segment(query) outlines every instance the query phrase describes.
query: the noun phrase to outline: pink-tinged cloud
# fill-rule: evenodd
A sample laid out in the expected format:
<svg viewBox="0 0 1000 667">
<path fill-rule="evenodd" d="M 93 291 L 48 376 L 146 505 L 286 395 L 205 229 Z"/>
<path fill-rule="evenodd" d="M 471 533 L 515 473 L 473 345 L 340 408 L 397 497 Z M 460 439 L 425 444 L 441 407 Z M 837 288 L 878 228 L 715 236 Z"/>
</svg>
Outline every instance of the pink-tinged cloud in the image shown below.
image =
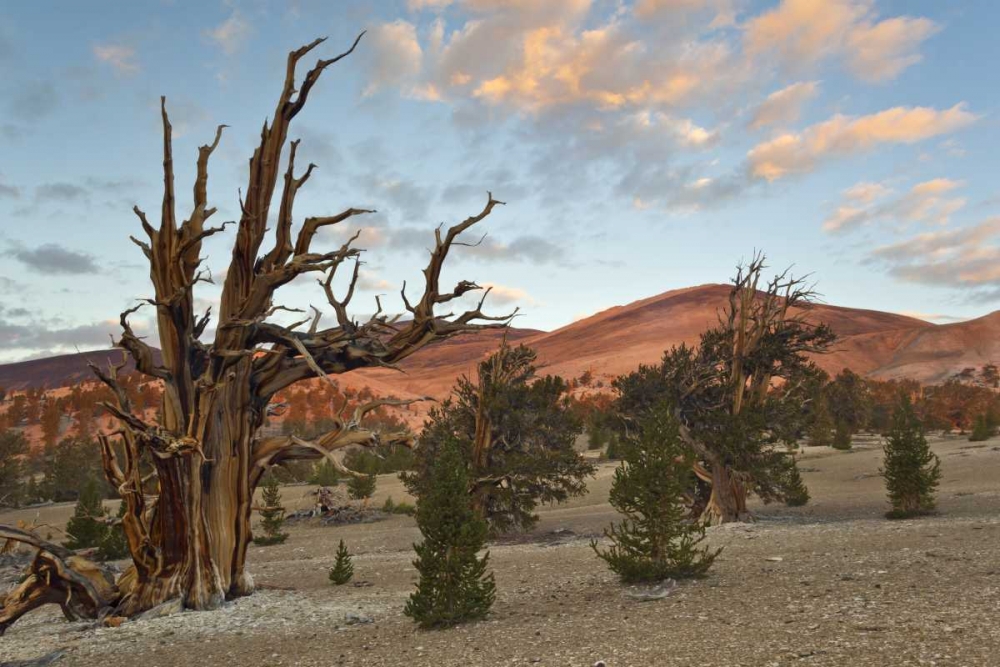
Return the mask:
<svg viewBox="0 0 1000 667">
<path fill-rule="evenodd" d="M 964 102 L 947 109 L 938 110 L 926 107 L 897 107 L 866 116 L 855 117 L 838 115 L 827 121 L 810 126 L 801 132 L 784 134 L 758 145 L 749 151 L 747 158 L 751 176 L 771 182 L 790 175 L 806 173 L 813 170 L 817 164 L 827 159 L 866 152 L 884 144 L 910 144 L 958 130 L 972 124 L 979 117 L 966 110 Z"/>
</svg>

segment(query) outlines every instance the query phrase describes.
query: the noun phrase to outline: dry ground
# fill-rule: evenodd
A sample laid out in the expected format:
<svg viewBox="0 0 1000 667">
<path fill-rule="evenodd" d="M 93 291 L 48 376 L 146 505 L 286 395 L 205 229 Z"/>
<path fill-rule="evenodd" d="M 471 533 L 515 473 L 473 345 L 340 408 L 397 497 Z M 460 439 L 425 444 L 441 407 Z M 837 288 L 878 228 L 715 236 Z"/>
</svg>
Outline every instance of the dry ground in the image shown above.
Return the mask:
<svg viewBox="0 0 1000 667">
<path fill-rule="evenodd" d="M 606 501 L 613 465 L 602 465 L 588 495 L 565 506 L 545 508 L 531 540 L 491 545 L 491 558 L 500 594 L 489 620 L 447 631 L 421 632 L 400 612 L 415 580 L 410 545 L 420 536 L 411 518 L 396 516 L 378 523 L 334 528 L 295 526 L 286 545 L 252 549 L 251 562 L 261 592 L 215 612 L 183 614 L 109 629 L 63 622 L 57 610 L 37 611 L 14 626 L 0 641 L 0 662 L 36 658 L 58 651 L 65 652 L 55 666 L 292 665 L 412 666 L 591 665 L 603 659 L 609 667 L 820 665 L 1000 665 L 1000 440 L 975 444 L 958 438 L 933 442 L 944 470 L 937 517 L 894 523 L 881 518 L 886 508 L 876 443 L 861 444 L 854 451 L 810 450 L 800 459 L 814 501 L 804 508 L 757 507 L 759 522 L 711 529 L 710 543 L 726 547 L 708 579 L 682 584 L 669 598 L 654 602 L 632 601 L 590 549 L 588 539 L 616 516 Z M 325 576 L 341 537 L 355 554 L 355 580 L 369 585 L 332 587 Z M 57 525 L 69 516 L 70 506 L 53 506 L 36 512 L 0 514 L 0 522 L 33 517 Z M 396 479 L 383 477 L 374 502 L 405 497 Z M 308 506 L 307 487 L 286 487 L 283 492 L 289 507 Z"/>
</svg>

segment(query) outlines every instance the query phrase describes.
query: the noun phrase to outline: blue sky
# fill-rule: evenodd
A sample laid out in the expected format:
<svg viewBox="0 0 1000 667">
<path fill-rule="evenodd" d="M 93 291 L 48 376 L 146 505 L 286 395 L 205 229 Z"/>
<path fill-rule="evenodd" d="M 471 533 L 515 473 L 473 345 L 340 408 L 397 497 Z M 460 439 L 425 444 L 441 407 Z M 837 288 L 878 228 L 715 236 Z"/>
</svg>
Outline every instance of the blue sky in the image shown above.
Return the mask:
<svg viewBox="0 0 1000 667">
<path fill-rule="evenodd" d="M 106 346 L 119 312 L 150 291 L 141 253 L 127 239 L 139 230 L 131 205 L 156 212 L 160 196 L 159 95 L 165 95 L 175 129 L 178 192 L 188 196 L 197 146 L 210 140 L 218 122 L 230 126 L 213 158 L 209 194 L 222 219 L 236 218 L 237 196 L 260 125 L 274 107 L 288 50 L 325 35 L 321 56 L 339 53 L 361 29 L 369 30 L 355 54 L 326 73 L 291 131 L 302 140 L 300 159 L 320 166 L 296 202 L 298 219 L 360 205 L 380 212 L 361 221 L 366 264 L 354 311 L 361 317 L 382 293 L 391 309 L 403 280 L 418 281 L 435 225 L 453 222 L 481 209 L 487 189 L 508 203 L 481 225 L 488 236 L 480 248 L 458 248 L 447 276 L 494 285 L 493 310 L 522 309 L 517 325 L 551 330 L 593 312 L 679 287 L 728 280 L 737 261 L 762 248 L 777 269 L 791 264 L 814 278 L 829 303 L 917 314 L 943 323 L 1000 309 L 1000 186 L 996 181 L 997 126 L 1000 5 L 988 0 L 959 2 L 868 0 L 545 0 L 430 0 L 303 2 L 8 3 L 0 14 L 0 361 Z M 300 307 L 324 301 L 318 287 L 308 281 L 287 287 L 280 303 Z M 215 236 L 205 249 L 215 273 L 224 270 L 231 234 Z M 322 243 L 337 247 L 348 229 L 328 231 Z M 219 292 L 210 285 L 198 294 L 202 306 L 212 304 Z"/>
</svg>

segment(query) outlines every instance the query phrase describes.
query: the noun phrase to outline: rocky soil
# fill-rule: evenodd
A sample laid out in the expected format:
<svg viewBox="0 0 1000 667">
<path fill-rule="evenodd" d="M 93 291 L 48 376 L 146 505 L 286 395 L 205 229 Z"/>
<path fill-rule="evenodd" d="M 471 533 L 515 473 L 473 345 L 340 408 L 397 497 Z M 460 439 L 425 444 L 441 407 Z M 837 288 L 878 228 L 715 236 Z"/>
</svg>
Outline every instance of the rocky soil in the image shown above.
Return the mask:
<svg viewBox="0 0 1000 667">
<path fill-rule="evenodd" d="M 446 631 L 419 632 L 401 610 L 415 580 L 410 544 L 420 537 L 411 518 L 397 515 L 375 523 L 327 526 L 306 522 L 293 526 L 286 544 L 252 550 L 251 561 L 260 592 L 213 612 L 188 612 L 106 628 L 63 621 L 57 609 L 40 610 L 18 622 L 0 641 L 0 665 L 47 658 L 55 666 L 292 665 L 411 666 L 592 665 L 603 660 L 608 667 L 684 666 L 999 665 L 1000 630 L 1000 441 L 975 444 L 956 438 L 934 442 L 944 473 L 937 516 L 911 521 L 887 522 L 876 442 L 863 443 L 853 451 L 810 450 L 800 460 L 814 500 L 804 508 L 757 507 L 758 523 L 724 526 L 710 530 L 710 543 L 726 547 L 707 579 L 679 584 L 658 601 L 641 601 L 620 586 L 588 544 L 615 515 L 606 501 L 613 465 L 602 465 L 588 495 L 566 506 L 546 508 L 534 534 L 493 544 L 490 553 L 500 591 L 489 620 Z M 341 537 L 356 555 L 354 584 L 331 587 L 325 575 Z M 72 508 L 57 506 L 0 516 L 2 522 L 31 519 L 58 527 Z M 371 505 L 379 507 L 387 495 L 406 499 L 398 482 L 385 476 Z M 289 508 L 308 506 L 310 488 L 290 486 L 283 490 Z"/>
</svg>

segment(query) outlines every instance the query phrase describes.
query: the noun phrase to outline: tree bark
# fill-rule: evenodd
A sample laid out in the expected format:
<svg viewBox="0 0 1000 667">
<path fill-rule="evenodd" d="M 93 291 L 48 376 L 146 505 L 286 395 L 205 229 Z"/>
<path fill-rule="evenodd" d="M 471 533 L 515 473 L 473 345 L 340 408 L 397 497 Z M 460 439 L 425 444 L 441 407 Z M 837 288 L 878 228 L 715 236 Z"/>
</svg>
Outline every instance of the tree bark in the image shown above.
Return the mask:
<svg viewBox="0 0 1000 667">
<path fill-rule="evenodd" d="M 221 297 L 219 320 L 212 344 L 201 341 L 211 315 L 194 316 L 194 286 L 212 279 L 201 266 L 202 241 L 227 227 L 205 227 L 215 210 L 207 202 L 208 163 L 225 126 L 218 127 L 213 143 L 199 148 L 191 214 L 183 223 L 177 221 L 170 121 L 162 98 L 164 188 L 159 226 L 151 224 L 142 210 L 134 208 L 149 242 L 132 239 L 148 260 L 155 295 L 144 302 L 155 307 L 162 361 L 157 363 L 153 348 L 134 334 L 127 319 L 138 307 L 121 313 L 122 336 L 115 344 L 131 356 L 139 373 L 164 384 L 162 424 L 150 424 L 135 414 L 117 373 L 125 363 L 92 369 L 115 397 L 102 405 L 121 425 L 117 432 L 99 435 L 105 476 L 120 493 L 126 508 L 122 522 L 133 563 L 113 588 L 97 592 L 93 586 L 72 598 L 91 602 L 73 607 L 93 616 L 111 609 L 115 616 L 131 616 L 178 597 L 188 609 L 206 610 L 253 591 L 253 581 L 247 569 L 253 493 L 267 467 L 294 460 L 327 458 L 341 471 L 353 474 L 333 453 L 352 445 L 374 446 L 384 442 L 413 444 L 409 433 L 378 434 L 361 425 L 366 414 L 382 405 L 404 405 L 413 401 L 375 401 L 359 407 L 349 419 L 338 412 L 333 430 L 312 442 L 296 437 L 258 438 L 272 396 L 292 384 L 315 376 L 330 383 L 329 375 L 366 367 L 390 367 L 433 342 L 469 331 L 507 326 L 514 314 L 492 317 L 481 312 L 488 288 L 476 308 L 454 316 L 436 314 L 435 309 L 481 287 L 463 279 L 450 292 L 440 287 L 440 273 L 458 236 L 503 204 L 490 195 L 482 211 L 447 229 L 437 228 L 419 300 L 411 304 L 404 286 L 401 296 L 410 316 L 406 323 L 382 313 L 381 304 L 366 323 L 350 319 L 347 310 L 358 280 L 360 250 L 352 246 L 357 233 L 335 251 L 316 251 L 311 247 L 320 229 L 372 211 L 352 207 L 336 215 L 306 218 L 293 235 L 294 197 L 316 166 L 311 164 L 297 177 L 295 171 L 296 140 L 290 143 L 278 214 L 273 223 L 273 248 L 261 253 L 269 233 L 269 210 L 277 184 L 290 124 L 325 69 L 354 51 L 361 35 L 347 52 L 319 62 L 297 83 L 296 63 L 324 40 L 319 39 L 289 54 L 284 85 L 270 124 L 264 123 L 259 144 L 250 161 L 248 184 L 240 202 L 242 210 Z M 269 319 L 284 307 L 274 304 L 275 291 L 307 272 L 326 275 L 320 282 L 337 324 L 320 330 L 321 313 L 286 327 Z M 33 545 L 68 578 L 38 577 L 24 592 L 27 608 L 65 598 L 66 591 L 81 584 L 65 555 L 39 545 L 35 536 L 10 538 Z M 338 267 L 354 259 L 353 273 L 345 296 L 337 299 L 332 286 Z M 155 471 L 157 494 L 147 495 L 139 461 L 149 461 Z M 77 559 L 75 569 L 89 568 Z"/>
</svg>

